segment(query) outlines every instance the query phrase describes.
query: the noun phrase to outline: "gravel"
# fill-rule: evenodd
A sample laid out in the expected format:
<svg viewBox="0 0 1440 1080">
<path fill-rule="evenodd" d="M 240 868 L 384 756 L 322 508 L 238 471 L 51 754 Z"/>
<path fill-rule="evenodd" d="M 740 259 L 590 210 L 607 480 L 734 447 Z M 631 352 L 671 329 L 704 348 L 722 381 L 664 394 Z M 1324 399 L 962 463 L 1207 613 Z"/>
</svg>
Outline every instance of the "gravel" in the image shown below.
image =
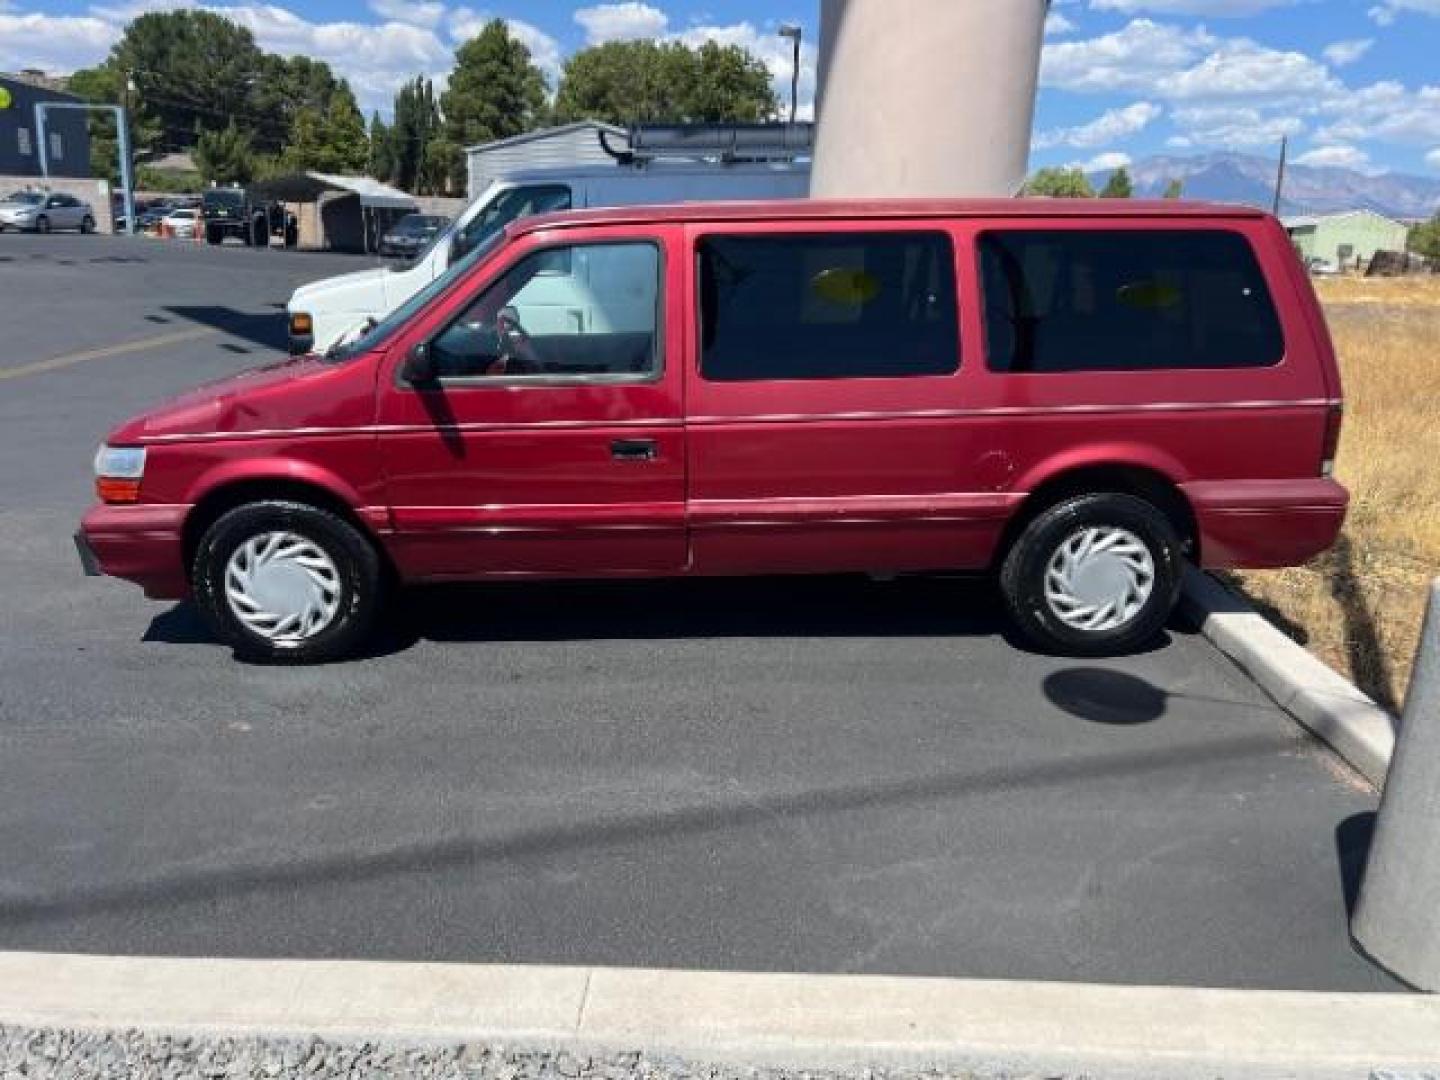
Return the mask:
<svg viewBox="0 0 1440 1080">
<path fill-rule="evenodd" d="M 151 1034 L 135 1030 L 121 1032 L 0 1027 L 0 1079 L 110 1080 L 114 1078 L 157 1080 L 289 1077 L 358 1080 L 400 1077 L 418 1080 L 755 1080 L 982 1080 L 1039 1080 L 1005 1073 L 944 1073 L 933 1071 L 875 1070 L 843 1071 L 750 1068 L 698 1063 L 635 1052 L 588 1058 L 561 1052 L 469 1044 L 431 1044 L 376 1041 L 333 1042 L 318 1038 L 238 1037 Z"/>
</svg>

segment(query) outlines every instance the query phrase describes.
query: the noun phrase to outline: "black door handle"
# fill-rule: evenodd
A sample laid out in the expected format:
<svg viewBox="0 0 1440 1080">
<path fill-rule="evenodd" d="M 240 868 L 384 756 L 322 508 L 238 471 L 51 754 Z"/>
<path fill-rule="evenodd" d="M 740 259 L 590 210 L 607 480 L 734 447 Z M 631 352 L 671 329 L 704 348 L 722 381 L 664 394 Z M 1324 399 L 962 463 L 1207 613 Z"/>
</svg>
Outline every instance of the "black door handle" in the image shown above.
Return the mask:
<svg viewBox="0 0 1440 1080">
<path fill-rule="evenodd" d="M 611 442 L 612 459 L 628 461 L 651 461 L 657 459 L 658 455 L 657 443 L 652 439 L 618 439 Z"/>
</svg>

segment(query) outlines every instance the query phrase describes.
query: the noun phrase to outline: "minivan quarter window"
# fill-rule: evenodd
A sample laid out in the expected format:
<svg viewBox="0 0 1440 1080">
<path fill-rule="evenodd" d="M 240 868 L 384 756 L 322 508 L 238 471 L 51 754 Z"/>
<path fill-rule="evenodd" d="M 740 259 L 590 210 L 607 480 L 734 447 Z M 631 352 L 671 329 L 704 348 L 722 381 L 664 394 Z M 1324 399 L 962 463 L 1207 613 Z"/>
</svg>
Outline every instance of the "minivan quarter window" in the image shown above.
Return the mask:
<svg viewBox="0 0 1440 1080">
<path fill-rule="evenodd" d="M 557 378 L 650 378 L 660 370 L 659 313 L 662 262 L 657 244 L 648 240 L 611 243 L 588 243 L 546 247 L 527 254 L 490 285 L 429 344 L 437 377 L 443 380 L 528 377 Z"/>
<path fill-rule="evenodd" d="M 1217 229 L 1171 230 L 1112 229 L 1000 230 L 984 232 L 979 240 L 988 362 L 992 370 L 1009 373 L 1259 368 L 1278 364 L 1284 355 L 1283 332 L 1264 277 L 1248 240 L 1238 232 Z"/>
<path fill-rule="evenodd" d="M 702 378 L 710 381 L 805 380 L 948 375 L 959 367 L 959 331 L 953 248 L 949 235 L 936 232 L 834 232 L 825 234 L 709 235 L 699 240 L 697 255 Z"/>
</svg>

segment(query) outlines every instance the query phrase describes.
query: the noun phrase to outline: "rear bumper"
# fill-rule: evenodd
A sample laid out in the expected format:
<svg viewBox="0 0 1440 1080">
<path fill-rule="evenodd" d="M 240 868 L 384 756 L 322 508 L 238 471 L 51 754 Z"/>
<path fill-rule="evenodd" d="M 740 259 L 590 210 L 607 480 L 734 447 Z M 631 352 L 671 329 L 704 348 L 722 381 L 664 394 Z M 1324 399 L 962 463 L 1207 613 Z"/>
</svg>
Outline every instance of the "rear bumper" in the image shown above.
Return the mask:
<svg viewBox="0 0 1440 1080">
<path fill-rule="evenodd" d="M 76 539 L 84 569 L 137 583 L 149 597 L 157 599 L 178 599 L 188 594 L 188 584 L 183 549 L 183 523 L 189 507 L 182 505 L 153 505 L 115 506 L 101 504 L 94 507 L 84 517 Z M 90 554 L 90 564 L 86 560 L 86 548 Z"/>
<path fill-rule="evenodd" d="M 1329 549 L 1335 541 L 1343 524 L 1350 497 L 1346 489 L 1332 479 L 1318 478 L 1291 480 L 1197 482 L 1181 486 L 1195 511 L 1200 534 L 1201 562 L 1206 569 L 1266 569 L 1299 565 Z"/>
</svg>

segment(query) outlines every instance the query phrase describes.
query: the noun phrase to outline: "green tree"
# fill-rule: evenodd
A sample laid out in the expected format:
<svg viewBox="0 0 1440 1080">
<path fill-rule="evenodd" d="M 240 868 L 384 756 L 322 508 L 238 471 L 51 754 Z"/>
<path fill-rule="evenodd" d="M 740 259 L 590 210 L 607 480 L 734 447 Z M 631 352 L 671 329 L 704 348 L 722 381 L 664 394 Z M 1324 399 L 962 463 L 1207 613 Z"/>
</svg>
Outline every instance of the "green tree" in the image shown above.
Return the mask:
<svg viewBox="0 0 1440 1080">
<path fill-rule="evenodd" d="M 433 144 L 443 139 L 445 129 L 431 81 L 419 75 L 413 81 L 403 85 L 394 97 L 393 124 L 388 131 L 388 181 L 407 191 L 423 194 L 444 192 L 450 184 L 450 170 L 448 157 L 444 169 L 437 170 Z"/>
<path fill-rule="evenodd" d="M 377 111 L 372 113 L 368 136 L 368 152 L 367 171 L 369 175 L 387 183 L 393 182 L 394 157 L 391 128 L 385 124 Z"/>
<path fill-rule="evenodd" d="M 1183 181 L 1178 178 L 1173 178 L 1169 182 L 1162 196 L 1166 199 L 1176 200 L 1181 198 L 1183 194 Z"/>
<path fill-rule="evenodd" d="M 1113 171 L 1100 193 L 1101 198 L 1122 198 L 1127 199 L 1133 197 L 1133 183 L 1127 169 L 1123 166 Z"/>
<path fill-rule="evenodd" d="M 1430 221 L 1414 225 L 1409 233 L 1408 246 L 1410 251 L 1433 260 L 1440 260 L 1440 211 Z"/>
<path fill-rule="evenodd" d="M 203 182 L 207 184 L 246 184 L 255 177 L 256 162 L 249 132 L 240 129 L 233 119 L 226 127 L 217 130 L 203 131 L 198 136 L 193 155 Z"/>
<path fill-rule="evenodd" d="M 131 22 L 113 48 L 106 64 L 135 85 L 145 149 L 195 147 L 201 132 L 214 131 L 236 122 L 255 128 L 254 93 L 264 71 L 264 59 L 250 31 L 208 11 L 195 9 L 142 14 Z"/>
<path fill-rule="evenodd" d="M 739 46 L 708 42 L 693 50 L 681 43 L 636 40 L 609 42 L 576 52 L 566 63 L 555 101 L 555 118 L 562 121 L 592 118 L 623 125 L 645 122 L 756 122 L 774 115 L 778 108 L 769 73 L 762 62 Z"/>
<path fill-rule="evenodd" d="M 512 35 L 503 19 L 491 19 L 479 33 L 457 49 L 456 63 L 440 101 L 446 139 L 458 147 L 514 136 L 537 126 L 546 118 L 545 81 L 524 43 Z M 464 185 L 463 169 L 450 164 L 450 187 L 458 189 Z"/>
<path fill-rule="evenodd" d="M 1070 198 L 1075 197 L 1089 198 L 1095 195 L 1094 190 L 1081 168 L 1048 167 L 1040 170 L 1031 177 L 1024 187 L 1022 193 L 1029 196 L 1060 197 Z"/>
<path fill-rule="evenodd" d="M 109 114 L 91 113 L 88 120 L 91 175 L 107 179 L 113 184 L 119 182 L 117 136 L 114 118 Z M 121 104 L 124 80 L 119 71 L 107 62 L 92 68 L 78 70 L 71 75 L 68 90 L 88 102 L 96 104 Z"/>
</svg>

